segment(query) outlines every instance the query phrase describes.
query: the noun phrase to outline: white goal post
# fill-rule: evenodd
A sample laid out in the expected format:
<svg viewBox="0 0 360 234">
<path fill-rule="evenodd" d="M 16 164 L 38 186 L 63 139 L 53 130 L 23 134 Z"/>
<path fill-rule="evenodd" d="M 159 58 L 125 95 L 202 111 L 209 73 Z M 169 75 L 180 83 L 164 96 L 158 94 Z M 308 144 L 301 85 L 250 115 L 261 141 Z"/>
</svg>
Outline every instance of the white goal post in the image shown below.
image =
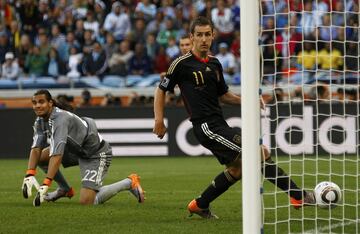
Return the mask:
<svg viewBox="0 0 360 234">
<path fill-rule="evenodd" d="M 360 108 L 360 29 L 360 1 L 353 0 L 241 0 L 241 39 L 242 155 L 243 184 L 242 188 L 243 222 L 243 233 L 360 233 Z M 317 184 L 323 181 L 330 181 L 335 183 L 341 188 L 342 198 L 333 209 L 324 209 L 319 206 L 312 206 L 296 209 L 292 206 L 288 195 L 269 182 L 261 175 L 260 150 L 259 146 L 260 142 L 269 147 L 273 159 L 301 189 L 312 191 Z M 260 112 L 259 89 L 266 103 L 266 110 Z"/>
<path fill-rule="evenodd" d="M 241 0 L 241 25 L 240 29 L 241 33 L 241 53 L 242 57 L 241 62 L 241 95 L 242 131 L 242 179 L 243 229 L 243 233 L 261 233 L 261 206 L 260 185 L 261 181 L 260 170 L 260 149 L 259 145 L 260 139 L 260 110 L 259 93 L 260 71 L 260 61 L 258 40 L 259 36 L 259 1 L 255 0 Z"/>
</svg>

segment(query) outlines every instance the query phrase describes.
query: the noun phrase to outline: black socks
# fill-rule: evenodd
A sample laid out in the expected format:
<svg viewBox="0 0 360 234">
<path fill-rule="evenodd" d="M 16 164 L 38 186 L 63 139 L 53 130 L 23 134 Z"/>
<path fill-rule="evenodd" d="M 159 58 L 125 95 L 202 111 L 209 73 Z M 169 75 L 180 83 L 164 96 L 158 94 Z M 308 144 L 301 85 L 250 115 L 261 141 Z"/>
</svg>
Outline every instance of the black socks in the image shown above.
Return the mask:
<svg viewBox="0 0 360 234">
<path fill-rule="evenodd" d="M 208 208 L 209 204 L 227 190 L 231 186 L 237 181 L 228 171 L 223 171 L 225 172 L 220 173 L 205 190 L 201 195 L 200 197 L 196 199 L 198 207 L 204 209 Z"/>
<path fill-rule="evenodd" d="M 302 200 L 303 196 L 303 193 L 301 189 L 297 187 L 297 186 L 285 172 L 279 167 L 270 159 L 267 159 L 264 163 L 262 167 L 262 173 L 264 173 L 266 179 L 287 193 L 293 198 L 297 200 Z"/>
</svg>

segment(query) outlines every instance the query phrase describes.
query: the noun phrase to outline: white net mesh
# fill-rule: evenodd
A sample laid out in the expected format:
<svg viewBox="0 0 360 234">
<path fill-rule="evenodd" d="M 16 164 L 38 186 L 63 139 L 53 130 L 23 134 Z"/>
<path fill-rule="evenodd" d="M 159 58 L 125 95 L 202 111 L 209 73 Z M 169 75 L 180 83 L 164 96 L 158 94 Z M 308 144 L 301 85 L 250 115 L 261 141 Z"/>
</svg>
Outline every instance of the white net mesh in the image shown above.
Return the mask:
<svg viewBox="0 0 360 234">
<path fill-rule="evenodd" d="M 267 104 L 262 121 L 263 141 L 271 150 L 272 157 L 302 189 L 311 190 L 321 181 L 333 181 L 342 189 L 342 200 L 335 209 L 322 209 L 318 207 L 307 207 L 297 210 L 291 206 L 287 195 L 264 179 L 263 188 L 263 220 L 265 233 L 360 233 L 359 178 L 360 167 L 359 160 L 359 82 L 359 0 L 261 0 L 261 65 L 263 98 Z"/>
</svg>

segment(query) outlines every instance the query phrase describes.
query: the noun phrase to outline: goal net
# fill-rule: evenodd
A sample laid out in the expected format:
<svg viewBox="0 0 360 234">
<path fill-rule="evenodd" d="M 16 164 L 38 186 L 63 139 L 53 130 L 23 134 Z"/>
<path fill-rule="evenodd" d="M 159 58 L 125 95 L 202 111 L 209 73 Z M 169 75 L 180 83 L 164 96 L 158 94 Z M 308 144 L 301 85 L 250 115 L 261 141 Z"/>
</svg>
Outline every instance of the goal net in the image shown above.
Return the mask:
<svg viewBox="0 0 360 234">
<path fill-rule="evenodd" d="M 360 169 L 359 158 L 359 48 L 359 0 L 261 0 L 260 5 L 261 38 L 260 43 L 262 96 L 266 103 L 266 109 L 262 114 L 262 137 L 264 144 L 270 148 L 272 157 L 301 188 L 311 191 L 320 181 L 330 181 L 336 183 L 342 189 L 342 200 L 334 209 L 323 209 L 319 207 L 307 207 L 297 210 L 292 207 L 286 194 L 268 182 L 263 177 L 263 219 L 264 233 L 360 233 L 359 178 Z"/>
</svg>

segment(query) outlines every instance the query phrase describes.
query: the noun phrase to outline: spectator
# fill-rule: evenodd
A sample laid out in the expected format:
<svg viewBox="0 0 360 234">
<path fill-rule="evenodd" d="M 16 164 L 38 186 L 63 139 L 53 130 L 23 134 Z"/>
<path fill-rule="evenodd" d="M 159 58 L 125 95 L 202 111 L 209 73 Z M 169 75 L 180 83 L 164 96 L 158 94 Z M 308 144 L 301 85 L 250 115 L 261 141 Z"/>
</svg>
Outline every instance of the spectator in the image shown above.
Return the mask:
<svg viewBox="0 0 360 234">
<path fill-rule="evenodd" d="M 303 33 L 305 37 L 306 37 L 313 33 L 318 25 L 317 25 L 315 12 L 313 10 L 312 1 L 307 0 L 307 1 L 304 2 L 304 9 L 302 13 L 301 26 L 303 29 Z"/>
<path fill-rule="evenodd" d="M 182 20 L 189 21 L 190 23 L 195 16 L 196 10 L 191 0 L 182 0 L 184 1 L 180 1 L 180 3 L 176 5 L 176 10 L 181 13 L 177 19 L 180 22 L 184 21 Z"/>
<path fill-rule="evenodd" d="M 84 32 L 85 34 L 84 24 L 83 20 L 79 19 L 75 21 L 75 28 L 74 33 L 76 41 L 78 41 L 81 46 L 84 42 Z"/>
<path fill-rule="evenodd" d="M 129 64 L 129 74 L 134 75 L 146 76 L 147 75 L 152 73 L 152 67 L 150 59 L 147 55 L 145 50 L 144 49 L 144 45 L 140 43 L 137 43 L 135 47 L 135 52 L 134 56 L 130 59 Z"/>
<path fill-rule="evenodd" d="M 77 78 L 81 76 L 81 74 L 79 71 L 79 67 L 82 61 L 83 55 L 82 53 L 79 53 L 76 47 L 72 47 L 68 50 L 70 50 L 70 53 L 67 67 L 69 71 L 66 75 L 70 78 Z"/>
<path fill-rule="evenodd" d="M 226 6 L 226 2 L 223 0 L 217 0 L 216 4 L 216 8 L 212 9 L 211 15 L 211 19 L 214 24 L 215 28 L 218 30 L 219 34 L 219 40 L 220 42 L 224 42 L 230 45 L 233 39 L 233 36 L 234 24 L 232 21 L 232 16 L 231 9 Z"/>
<path fill-rule="evenodd" d="M 166 54 L 170 61 L 174 60 L 175 58 L 179 56 L 180 52 L 180 50 L 176 43 L 176 39 L 174 37 L 170 36 L 168 40 L 168 47 L 166 49 Z"/>
<path fill-rule="evenodd" d="M 22 23 L 22 30 L 24 33 L 29 35 L 32 40 L 35 37 L 36 29 L 41 20 L 38 8 L 34 0 L 24 0 L 26 1 L 21 1 L 19 8 L 16 10 L 19 12 L 19 16 Z"/>
<path fill-rule="evenodd" d="M 158 9 L 158 13 L 160 12 L 162 16 L 166 17 L 167 18 L 175 19 L 176 15 L 174 7 L 172 6 L 173 2 L 172 0 L 162 0 L 161 2 L 161 6 L 159 10 Z"/>
<path fill-rule="evenodd" d="M 205 0 L 205 7 L 199 14 L 199 16 L 203 16 L 207 18 L 211 19 L 211 12 L 213 8 L 213 1 L 211 0 Z"/>
<path fill-rule="evenodd" d="M 25 68 L 30 76 L 38 77 L 44 75 L 45 73 L 45 68 L 48 61 L 46 56 L 40 54 L 40 50 L 39 47 L 34 46 L 30 51 L 30 52 L 26 57 L 25 64 Z"/>
<path fill-rule="evenodd" d="M 7 52 L 5 55 L 5 61 L 2 65 L 1 73 L 2 71 L 1 77 L 4 79 L 14 80 L 18 78 L 20 71 L 18 63 L 15 59 L 14 55 L 15 54 L 11 52 Z"/>
<path fill-rule="evenodd" d="M 145 20 L 141 18 L 135 20 L 135 24 L 133 29 L 131 33 L 131 39 L 134 44 L 139 43 L 145 43 L 146 41 L 146 37 L 145 28 L 146 30 Z"/>
<path fill-rule="evenodd" d="M 92 31 L 88 30 L 86 30 L 83 35 L 83 37 L 82 50 L 84 54 L 87 54 L 91 52 L 94 42 L 95 42 L 93 36 Z"/>
<path fill-rule="evenodd" d="M 86 20 L 84 22 L 84 29 L 87 30 L 91 30 L 93 33 L 94 37 L 97 37 L 99 34 L 100 26 L 99 22 L 95 20 L 94 12 L 92 10 L 88 10 L 86 14 Z"/>
<path fill-rule="evenodd" d="M 128 66 L 130 59 L 134 56 L 134 52 L 130 50 L 130 45 L 129 41 L 125 40 L 123 40 L 120 44 L 118 51 L 117 51 L 110 57 L 109 62 L 110 74 L 116 75 L 125 76 L 128 74 Z"/>
<path fill-rule="evenodd" d="M 322 24 L 319 28 L 319 32 L 320 40 L 326 41 L 330 41 L 336 39 L 337 37 L 337 29 L 331 25 L 331 20 L 330 15 L 331 14 L 327 13 L 323 15 L 322 20 Z"/>
<path fill-rule="evenodd" d="M 5 59 L 5 55 L 10 49 L 10 48 L 6 32 L 5 31 L 1 31 L 3 32 L 0 32 L 0 64 L 4 63 Z"/>
<path fill-rule="evenodd" d="M 147 35 L 146 40 L 146 47 L 147 55 L 153 60 L 156 56 L 158 52 L 159 48 L 159 44 L 156 42 L 156 38 L 154 34 L 151 33 Z"/>
<path fill-rule="evenodd" d="M 350 72 L 356 74 L 359 70 L 359 44 L 355 42 L 346 42 L 345 64 L 344 68 L 346 72 Z"/>
<path fill-rule="evenodd" d="M 95 3 L 95 5 L 94 9 L 95 13 L 96 21 L 98 21 L 100 25 L 103 25 L 105 18 L 105 13 L 106 7 L 105 3 L 101 0 L 96 0 Z"/>
<path fill-rule="evenodd" d="M 65 75 L 66 73 L 66 67 L 64 63 L 59 57 L 58 53 L 56 49 L 52 47 L 49 52 L 48 57 L 48 63 L 46 66 L 46 74 L 52 77 L 57 78 L 62 75 Z"/>
<path fill-rule="evenodd" d="M 40 32 L 38 35 L 38 44 L 35 46 L 38 46 L 40 50 L 40 54 L 46 56 L 48 56 L 51 46 L 50 45 L 47 34 L 44 32 Z"/>
<path fill-rule="evenodd" d="M 104 49 L 108 58 L 112 58 L 110 57 L 117 51 L 119 46 L 118 43 L 117 44 L 114 37 L 111 33 L 107 33 L 106 36 L 106 44 L 104 45 Z"/>
<path fill-rule="evenodd" d="M 91 100 L 92 102 L 92 96 L 89 90 L 86 89 L 82 91 L 81 95 L 80 104 L 79 102 L 78 107 L 82 108 L 83 107 L 91 107 L 92 105 Z"/>
<path fill-rule="evenodd" d="M 156 14 L 155 18 L 152 20 L 146 25 L 145 34 L 147 34 L 147 35 L 151 33 L 155 35 L 159 34 L 158 33 L 166 28 L 164 20 L 164 16 L 162 12 L 160 11 L 159 10 Z M 164 0 L 166 1 L 168 0 Z"/>
<path fill-rule="evenodd" d="M 331 70 L 342 70 L 344 59 L 340 51 L 335 48 L 331 48 L 331 44 L 328 42 L 329 43 L 325 43 L 325 48 L 321 50 L 318 54 L 318 61 L 319 69 L 328 71 Z"/>
<path fill-rule="evenodd" d="M 104 107 L 112 107 L 110 106 L 116 107 L 120 107 L 121 105 L 121 99 L 119 97 L 115 97 L 110 93 L 106 93 L 106 94 L 103 99 L 100 105 Z"/>
<path fill-rule="evenodd" d="M 174 27 L 173 24 L 173 20 L 169 18 L 167 19 L 166 20 L 166 27 L 165 29 L 160 31 L 157 36 L 157 39 L 156 39 L 159 45 L 166 47 L 167 47 L 169 37 L 172 37 L 177 38 L 177 31 Z"/>
<path fill-rule="evenodd" d="M 51 39 L 50 43 L 52 47 L 56 48 L 56 49 L 58 52 L 60 59 L 64 61 L 68 58 L 66 58 L 67 53 L 66 40 L 65 36 L 61 33 L 59 26 L 60 25 L 54 24 L 51 27 Z"/>
<path fill-rule="evenodd" d="M 291 82 L 292 83 L 299 84 L 307 82 L 308 80 L 312 78 L 316 69 L 316 66 L 317 54 L 312 43 L 307 41 L 305 42 L 304 43 L 304 50 L 299 52 L 296 56 L 297 56 L 297 62 L 296 66 L 298 70 L 303 71 L 300 73 L 296 73 L 290 78 Z"/>
<path fill-rule="evenodd" d="M 152 4 L 150 0 L 142 0 L 138 2 L 135 9 L 135 14 L 137 18 L 139 18 L 143 19 L 147 22 L 149 22 L 155 15 L 157 11 L 156 6 L 153 4 Z"/>
<path fill-rule="evenodd" d="M 20 45 L 18 49 L 15 52 L 15 54 L 18 59 L 19 66 L 23 68 L 25 67 L 25 64 L 26 56 L 31 53 L 30 52 L 32 48 L 33 45 L 32 44 L 30 38 L 27 34 L 23 34 L 21 37 L 20 41 Z"/>
<path fill-rule="evenodd" d="M 236 66 L 235 61 L 235 57 L 233 54 L 228 51 L 228 45 L 225 43 L 223 42 L 219 44 L 219 51 L 220 53 L 216 55 L 216 57 L 222 65 L 223 71 L 225 74 L 232 75 L 236 72 L 235 70 Z"/>
<path fill-rule="evenodd" d="M 154 72 L 159 73 L 166 72 L 169 67 L 169 58 L 167 55 L 163 46 L 160 46 L 157 54 L 155 58 L 154 59 Z"/>
<path fill-rule="evenodd" d="M 121 11 L 122 6 L 120 2 L 114 2 L 112 6 L 112 12 L 106 16 L 104 24 L 104 29 L 109 32 L 113 34 L 117 42 L 121 42 L 130 31 L 131 29 L 131 25 L 129 17 L 126 13 Z"/>
<path fill-rule="evenodd" d="M 10 24 L 10 35 L 8 40 L 12 51 L 16 51 L 20 46 L 21 33 L 19 27 L 19 22 L 15 20 L 13 20 Z"/>
<path fill-rule="evenodd" d="M 91 53 L 86 54 L 83 61 L 82 68 L 83 74 L 87 76 L 100 76 L 104 75 L 108 65 L 107 61 L 107 57 L 105 52 L 99 42 L 95 42 L 92 49 Z"/>
</svg>

